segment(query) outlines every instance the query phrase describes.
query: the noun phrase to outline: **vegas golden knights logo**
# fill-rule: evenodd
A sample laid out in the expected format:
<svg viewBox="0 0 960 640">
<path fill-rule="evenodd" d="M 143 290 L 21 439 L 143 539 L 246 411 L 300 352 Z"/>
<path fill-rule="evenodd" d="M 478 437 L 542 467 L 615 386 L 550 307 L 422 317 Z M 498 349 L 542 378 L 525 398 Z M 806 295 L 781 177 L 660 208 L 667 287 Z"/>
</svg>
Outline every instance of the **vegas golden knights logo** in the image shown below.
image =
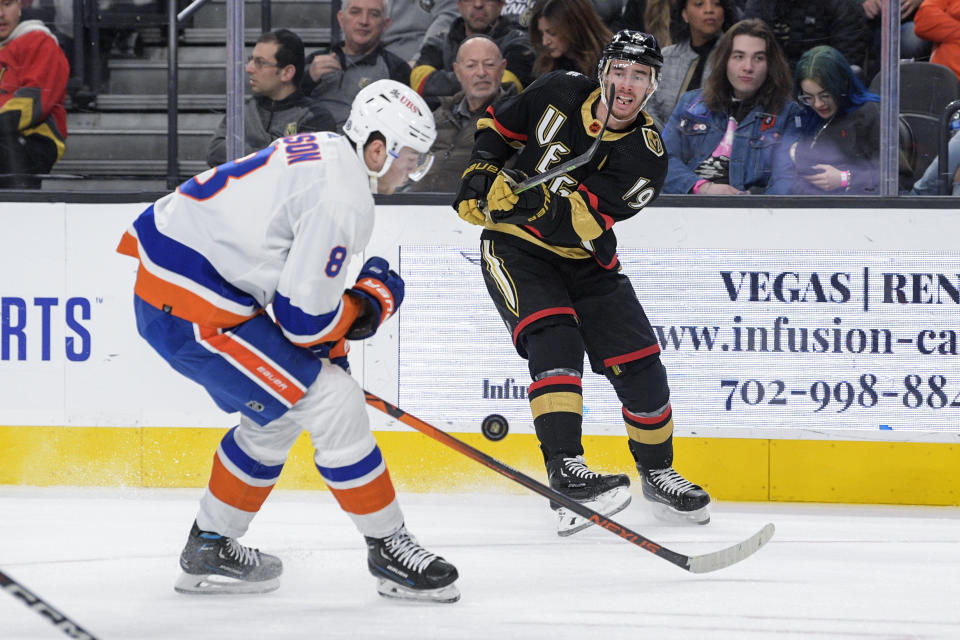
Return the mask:
<svg viewBox="0 0 960 640">
<path fill-rule="evenodd" d="M 286 137 L 297 133 L 297 122 L 291 122 L 286 125 L 284 132 L 284 137 Z"/>
<path fill-rule="evenodd" d="M 655 130 L 647 128 L 643 128 L 642 130 L 645 143 L 648 149 L 653 152 L 656 156 L 660 157 L 664 154 L 664 150 L 661 139 Z"/>
</svg>

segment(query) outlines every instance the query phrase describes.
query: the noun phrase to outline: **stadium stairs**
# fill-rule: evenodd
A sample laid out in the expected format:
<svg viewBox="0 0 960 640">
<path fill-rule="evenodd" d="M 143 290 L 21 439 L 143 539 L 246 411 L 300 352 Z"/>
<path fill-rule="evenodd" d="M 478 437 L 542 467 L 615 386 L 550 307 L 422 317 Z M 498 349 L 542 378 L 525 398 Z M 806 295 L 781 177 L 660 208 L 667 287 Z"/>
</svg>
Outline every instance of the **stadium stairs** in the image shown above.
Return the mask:
<svg viewBox="0 0 960 640">
<path fill-rule="evenodd" d="M 167 54 L 165 29 L 147 27 L 138 30 L 141 46 L 136 57 L 106 56 L 106 71 L 100 91 L 92 102 L 82 105 L 76 100 L 68 100 L 68 135 L 64 157 L 54 166 L 53 173 L 62 177 L 43 179 L 43 189 L 59 191 L 163 191 L 167 189 Z M 207 145 L 224 112 L 226 101 L 226 0 L 212 0 L 191 17 L 189 25 L 181 31 L 178 47 L 178 154 L 180 178 L 184 179 L 207 168 L 205 160 Z M 330 37 L 330 2 L 325 0 L 272 0 L 271 18 L 272 28 L 291 28 L 304 40 L 307 53 L 327 45 Z M 245 7 L 245 42 L 248 56 L 260 32 L 260 2 L 247 0 Z"/>
</svg>

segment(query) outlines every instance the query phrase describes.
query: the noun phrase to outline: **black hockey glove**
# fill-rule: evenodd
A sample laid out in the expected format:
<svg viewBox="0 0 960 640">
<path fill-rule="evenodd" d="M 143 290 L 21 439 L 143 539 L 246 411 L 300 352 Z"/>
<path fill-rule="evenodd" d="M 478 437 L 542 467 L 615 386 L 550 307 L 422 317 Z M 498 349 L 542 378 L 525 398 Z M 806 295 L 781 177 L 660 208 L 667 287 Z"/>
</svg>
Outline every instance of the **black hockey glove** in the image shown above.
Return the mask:
<svg viewBox="0 0 960 640">
<path fill-rule="evenodd" d="M 550 212 L 552 201 L 554 197 L 548 190 L 544 182 L 519 193 L 514 193 L 513 188 L 528 177 L 520 170 L 505 169 L 497 177 L 486 196 L 491 218 L 496 222 L 516 224 L 528 224 L 536 221 Z"/>
<path fill-rule="evenodd" d="M 500 167 L 493 163 L 482 160 L 478 160 L 471 163 L 462 174 L 461 181 L 453 205 L 460 217 L 471 224 L 484 225 L 486 221 L 486 216 L 483 211 L 482 201 L 486 199 L 488 191 L 500 172 Z"/>
</svg>

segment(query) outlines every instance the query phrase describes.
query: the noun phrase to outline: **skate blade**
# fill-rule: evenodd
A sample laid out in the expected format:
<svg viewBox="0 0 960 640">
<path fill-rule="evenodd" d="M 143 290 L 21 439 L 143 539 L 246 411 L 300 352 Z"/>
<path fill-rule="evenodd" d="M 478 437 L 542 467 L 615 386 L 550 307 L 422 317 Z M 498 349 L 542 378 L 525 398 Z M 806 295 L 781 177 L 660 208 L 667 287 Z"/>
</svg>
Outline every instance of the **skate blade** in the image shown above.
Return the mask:
<svg viewBox="0 0 960 640">
<path fill-rule="evenodd" d="M 611 516 L 623 510 L 630 504 L 632 497 L 628 487 L 619 487 L 600 495 L 597 499 L 583 503 L 584 506 L 593 510 L 604 516 Z M 593 522 L 574 513 L 562 507 L 556 510 L 558 516 L 557 533 L 559 537 L 566 537 L 574 534 L 593 525 Z"/>
<path fill-rule="evenodd" d="M 413 589 L 405 587 L 385 578 L 378 578 L 377 592 L 383 597 L 400 600 L 423 602 L 454 603 L 460 599 L 460 593 L 455 583 L 435 589 Z"/>
<path fill-rule="evenodd" d="M 256 594 L 272 592 L 280 587 L 279 577 L 261 581 L 246 581 L 215 574 L 205 574 L 195 575 L 182 573 L 174 585 L 175 591 L 179 593 L 215 595 L 222 594 Z"/>
<path fill-rule="evenodd" d="M 708 524 L 710 520 L 709 505 L 693 511 L 680 511 L 658 502 L 650 502 L 651 507 L 654 517 L 658 520 L 666 523 L 687 525 L 691 524 L 704 525 Z"/>
</svg>

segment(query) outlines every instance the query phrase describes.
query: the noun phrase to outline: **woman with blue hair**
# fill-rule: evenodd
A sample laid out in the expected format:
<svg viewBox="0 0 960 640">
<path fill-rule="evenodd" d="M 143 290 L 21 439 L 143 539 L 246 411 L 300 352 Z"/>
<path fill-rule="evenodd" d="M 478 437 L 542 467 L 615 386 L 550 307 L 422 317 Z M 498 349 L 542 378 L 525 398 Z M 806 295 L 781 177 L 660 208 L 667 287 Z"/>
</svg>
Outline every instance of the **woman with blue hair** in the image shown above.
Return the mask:
<svg viewBox="0 0 960 640">
<path fill-rule="evenodd" d="M 791 192 L 797 194 L 877 194 L 879 190 L 879 96 L 869 91 L 853 72 L 849 63 L 839 51 L 829 46 L 817 46 L 805 52 L 798 61 L 794 76 L 801 110 L 801 135 L 790 151 L 798 172 Z"/>
</svg>

